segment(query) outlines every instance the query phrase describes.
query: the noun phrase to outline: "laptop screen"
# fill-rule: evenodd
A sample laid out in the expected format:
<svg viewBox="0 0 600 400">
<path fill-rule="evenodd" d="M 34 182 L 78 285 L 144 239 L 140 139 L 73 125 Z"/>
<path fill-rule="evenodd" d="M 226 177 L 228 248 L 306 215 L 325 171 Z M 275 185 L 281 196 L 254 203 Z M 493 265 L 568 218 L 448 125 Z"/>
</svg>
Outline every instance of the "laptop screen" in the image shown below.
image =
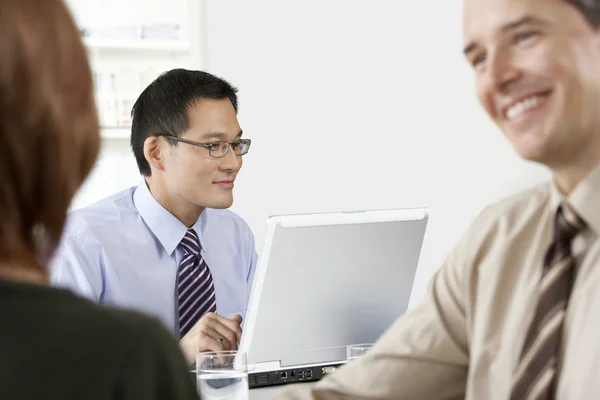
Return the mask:
<svg viewBox="0 0 600 400">
<path fill-rule="evenodd" d="M 428 213 L 422 209 L 420 213 L 392 210 L 388 211 L 367 211 L 358 216 L 339 214 L 325 214 L 271 218 L 262 258 L 259 262 L 242 342 L 242 350 L 248 351 L 248 364 L 278 362 L 283 367 L 308 363 L 329 362 L 345 360 L 345 346 L 349 344 L 374 342 L 407 309 L 428 220 Z"/>
</svg>

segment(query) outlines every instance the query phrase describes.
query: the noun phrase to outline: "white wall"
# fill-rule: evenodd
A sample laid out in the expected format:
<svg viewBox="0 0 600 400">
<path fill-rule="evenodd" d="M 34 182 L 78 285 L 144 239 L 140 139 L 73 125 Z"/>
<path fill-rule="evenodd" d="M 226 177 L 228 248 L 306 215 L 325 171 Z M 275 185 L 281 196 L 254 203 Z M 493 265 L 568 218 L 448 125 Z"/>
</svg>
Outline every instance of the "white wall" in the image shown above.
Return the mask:
<svg viewBox="0 0 600 400">
<path fill-rule="evenodd" d="M 427 206 L 435 210 L 425 246 L 422 267 L 418 273 L 413 300 L 420 299 L 431 275 L 483 205 L 547 178 L 546 171 L 520 161 L 502 136 L 488 120 L 476 101 L 471 73 L 461 54 L 460 2 L 445 0 L 422 2 L 388 0 L 384 1 L 310 0 L 296 1 L 260 0 L 207 0 L 207 69 L 228 79 L 240 88 L 240 121 L 246 136 L 254 140 L 237 183 L 235 210 L 246 219 L 256 235 L 258 248 L 262 249 L 265 217 L 274 214 Z M 126 164 L 127 152 L 107 146 L 95 180 L 114 179 L 111 189 L 128 184 L 135 176 L 120 174 L 114 160 Z M 94 184 L 85 188 L 88 200 L 102 192 L 101 186 Z"/>
<path fill-rule="evenodd" d="M 253 146 L 238 181 L 234 209 L 248 220 L 261 246 L 265 218 L 270 214 L 428 206 L 435 211 L 415 289 L 415 300 L 423 294 L 430 276 L 477 213 L 490 202 L 545 178 L 546 172 L 522 162 L 480 109 L 474 94 L 472 74 L 462 56 L 461 27 L 461 2 L 448 0 L 422 1 L 350 1 L 346 0 L 256 1 L 208 0 L 209 71 L 225 76 L 240 87 L 240 121 Z"/>
</svg>

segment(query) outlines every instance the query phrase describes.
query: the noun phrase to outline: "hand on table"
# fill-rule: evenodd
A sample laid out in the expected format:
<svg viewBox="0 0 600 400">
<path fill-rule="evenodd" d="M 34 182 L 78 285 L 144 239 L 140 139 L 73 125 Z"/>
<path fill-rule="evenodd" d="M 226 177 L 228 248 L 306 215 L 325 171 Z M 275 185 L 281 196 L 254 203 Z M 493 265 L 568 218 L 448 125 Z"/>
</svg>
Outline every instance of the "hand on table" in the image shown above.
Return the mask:
<svg viewBox="0 0 600 400">
<path fill-rule="evenodd" d="M 242 317 L 237 314 L 233 316 L 229 319 L 212 313 L 208 313 L 200 319 L 180 341 L 180 346 L 184 354 L 186 359 L 190 365 L 194 363 L 198 352 L 236 350 L 241 339 L 242 332 L 241 327 Z"/>
</svg>

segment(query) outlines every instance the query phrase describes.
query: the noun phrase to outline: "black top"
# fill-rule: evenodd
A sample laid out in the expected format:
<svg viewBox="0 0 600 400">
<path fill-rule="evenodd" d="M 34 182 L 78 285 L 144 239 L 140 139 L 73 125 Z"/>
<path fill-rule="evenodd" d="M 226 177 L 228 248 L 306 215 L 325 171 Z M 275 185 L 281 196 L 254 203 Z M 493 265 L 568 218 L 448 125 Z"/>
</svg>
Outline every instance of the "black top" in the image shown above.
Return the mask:
<svg viewBox="0 0 600 400">
<path fill-rule="evenodd" d="M 156 399 L 199 399 L 194 379 L 173 336 L 155 319 L 129 311 L 109 309 L 78 297 L 69 291 L 37 285 L 0 281 L 0 399 L 20 400 L 29 399 L 59 400 Z"/>
</svg>

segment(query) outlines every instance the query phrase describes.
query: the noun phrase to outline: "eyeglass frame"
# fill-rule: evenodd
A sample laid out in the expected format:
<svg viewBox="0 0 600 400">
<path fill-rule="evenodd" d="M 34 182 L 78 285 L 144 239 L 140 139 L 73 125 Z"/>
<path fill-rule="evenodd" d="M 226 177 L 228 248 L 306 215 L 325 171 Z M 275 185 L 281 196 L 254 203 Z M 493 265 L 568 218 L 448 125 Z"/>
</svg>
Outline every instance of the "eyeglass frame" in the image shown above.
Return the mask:
<svg viewBox="0 0 600 400">
<path fill-rule="evenodd" d="M 205 148 L 209 150 L 209 155 L 214 158 L 221 158 L 225 157 L 228 153 L 233 143 L 245 141 L 248 145 L 248 149 L 245 153 L 238 155 L 241 156 L 247 154 L 251 145 L 251 139 L 243 138 L 238 139 L 233 142 L 230 142 L 223 140 L 216 141 L 212 143 L 203 143 L 189 140 L 170 135 L 163 135 L 163 137 L 179 142 L 185 143 Z M 211 146 L 218 143 L 227 143 L 226 149 L 222 156 L 216 157 L 210 152 L 212 151 Z"/>
</svg>

